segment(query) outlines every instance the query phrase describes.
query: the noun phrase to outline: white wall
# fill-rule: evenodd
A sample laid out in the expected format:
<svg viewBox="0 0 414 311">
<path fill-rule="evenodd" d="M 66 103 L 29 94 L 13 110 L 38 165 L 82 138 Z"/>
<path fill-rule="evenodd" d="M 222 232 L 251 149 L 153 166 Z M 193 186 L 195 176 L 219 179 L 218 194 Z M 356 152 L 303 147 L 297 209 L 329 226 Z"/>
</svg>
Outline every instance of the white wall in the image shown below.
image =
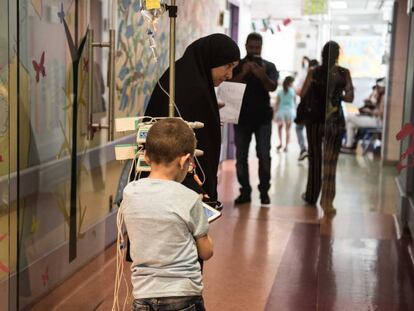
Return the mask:
<svg viewBox="0 0 414 311">
<path fill-rule="evenodd" d="M 244 55 L 245 50 L 244 45 L 245 47 L 245 41 L 249 33 L 252 31 L 251 28 L 252 17 L 251 12 L 251 4 L 252 0 L 240 0 L 239 5 L 240 12 L 239 13 L 239 32 L 238 37 L 239 41 L 238 43 L 243 55 Z"/>
</svg>

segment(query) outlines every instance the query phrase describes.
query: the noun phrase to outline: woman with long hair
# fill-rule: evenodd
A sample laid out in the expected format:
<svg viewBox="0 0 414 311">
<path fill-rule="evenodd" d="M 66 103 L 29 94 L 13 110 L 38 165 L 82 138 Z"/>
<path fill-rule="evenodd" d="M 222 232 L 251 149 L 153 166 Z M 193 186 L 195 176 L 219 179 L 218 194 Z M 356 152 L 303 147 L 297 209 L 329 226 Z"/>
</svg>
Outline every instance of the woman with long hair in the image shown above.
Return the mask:
<svg viewBox="0 0 414 311">
<path fill-rule="evenodd" d="M 341 146 L 341 140 L 345 130 L 345 121 L 341 101 L 352 102 L 354 98 L 353 85 L 349 70 L 337 65 L 340 52 L 340 46 L 335 41 L 329 41 L 324 46 L 322 52 L 322 65 L 310 70 L 305 81 L 304 86 L 300 95 L 302 100 L 306 103 L 306 114 L 305 119 L 309 152 L 309 167 L 306 191 L 302 196 L 305 202 L 312 205 L 316 205 L 320 192 L 322 191 L 320 203 L 325 215 L 333 215 L 337 212 L 333 205 L 336 189 L 335 181 L 337 161 Z"/>
<path fill-rule="evenodd" d="M 288 150 L 288 146 L 290 138 L 290 128 L 293 121 L 295 117 L 296 99 L 296 95 L 295 91 L 293 87 L 294 78 L 288 75 L 284 80 L 283 85 L 283 89 L 279 90 L 277 94 L 275 108 L 275 118 L 278 125 L 278 129 L 279 139 L 280 143 L 277 148 L 278 152 L 281 149 L 283 144 L 282 135 L 283 126 L 285 126 L 285 130 L 286 142 L 284 150 L 286 153 Z"/>
</svg>

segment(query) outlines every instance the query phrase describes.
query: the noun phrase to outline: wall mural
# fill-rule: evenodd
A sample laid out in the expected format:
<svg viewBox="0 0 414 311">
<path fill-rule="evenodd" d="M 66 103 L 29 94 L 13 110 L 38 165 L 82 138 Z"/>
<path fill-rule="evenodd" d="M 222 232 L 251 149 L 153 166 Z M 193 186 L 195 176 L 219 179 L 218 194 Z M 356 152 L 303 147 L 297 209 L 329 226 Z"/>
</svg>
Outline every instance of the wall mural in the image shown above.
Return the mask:
<svg viewBox="0 0 414 311">
<path fill-rule="evenodd" d="M 10 76 L 15 77 L 20 71 L 20 167 L 22 171 L 30 167 L 62 161 L 73 153 L 74 138 L 77 138 L 77 152 L 84 155 L 80 157 L 76 170 L 78 189 L 82 187 L 81 183 L 90 173 L 85 164 L 89 162 L 85 154 L 94 145 L 86 140 L 82 127 L 79 123 L 73 136 L 74 119 L 84 120 L 87 102 L 88 70 L 87 48 L 80 50 L 86 29 L 80 27 L 78 47 L 75 42 L 75 0 L 31 0 L 18 2 L 20 14 L 20 58 L 16 56 L 17 37 L 15 33 L 10 34 L 11 49 L 14 53 L 7 62 L 0 61 L 0 79 L 9 66 Z M 159 54 L 158 66 L 150 61 L 151 56 L 144 21 L 139 11 L 139 0 L 118 0 L 118 28 L 116 64 L 117 101 L 115 107 L 116 117 L 142 114 L 157 79 L 168 67 L 169 37 L 169 19 L 167 13 L 160 19 L 156 36 Z M 69 185 L 70 165 L 68 165 L 62 176 L 40 173 L 34 176 L 33 187 L 20 198 L 21 220 L 20 269 L 25 268 L 67 240 L 70 223 L 70 189 Z M 218 24 L 220 10 L 224 4 L 222 0 L 178 0 L 177 37 L 177 58 L 181 56 L 189 43 L 203 35 L 223 31 Z M 37 269 L 24 270 L 19 275 L 23 285 L 20 292 L 28 297 L 28 301 L 51 288 L 65 276 L 56 272 L 60 265 L 42 258 Z M 8 119 L 4 118 L 10 108 L 11 119 L 16 120 L 17 98 L 11 97 L 8 104 L 4 99 L 6 93 L 17 94 L 17 81 L 10 81 L 8 88 L 0 84 L 0 177 L 16 170 L 16 166 L 2 167 L 3 162 L 9 162 L 7 139 L 1 138 L 10 136 L 10 141 L 17 141 L 16 129 L 9 129 Z M 102 215 L 102 208 L 87 205 L 79 190 L 76 199 L 76 214 L 77 224 L 75 233 L 77 239 L 84 239 L 84 229 L 98 221 Z M 8 271 L 15 272 L 16 259 L 12 256 L 10 268 L 5 258 L 0 257 L 0 279 L 7 277 Z M 0 231 L 0 253 L 7 246 L 9 237 L 6 232 Z M 10 158 L 17 158 L 16 150 L 10 150 Z M 12 202 L 10 209 L 17 210 L 16 202 Z M 87 21 L 79 21 L 85 26 Z"/>
<path fill-rule="evenodd" d="M 152 55 L 149 46 L 145 22 L 139 11 L 139 0 L 123 0 L 119 3 L 118 20 L 118 47 L 116 63 L 117 73 L 117 80 L 118 102 L 119 116 L 132 116 L 143 113 L 148 102 L 155 84 L 158 79 L 168 66 L 169 44 L 169 20 L 167 12 L 159 19 L 156 37 L 159 60 L 157 66 L 151 59 Z M 177 26 L 177 49 L 176 54 L 177 58 L 181 57 L 187 45 L 196 39 L 204 35 L 216 32 L 223 32 L 219 25 L 219 13 L 224 1 L 214 0 L 177 0 L 178 9 Z"/>
</svg>

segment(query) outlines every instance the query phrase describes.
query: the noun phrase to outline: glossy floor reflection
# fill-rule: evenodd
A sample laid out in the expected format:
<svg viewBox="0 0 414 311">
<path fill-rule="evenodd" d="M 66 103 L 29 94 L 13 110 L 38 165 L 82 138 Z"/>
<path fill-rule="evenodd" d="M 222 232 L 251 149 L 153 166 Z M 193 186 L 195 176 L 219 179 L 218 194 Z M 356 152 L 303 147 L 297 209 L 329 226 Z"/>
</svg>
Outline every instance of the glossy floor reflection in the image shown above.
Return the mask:
<svg viewBox="0 0 414 311">
<path fill-rule="evenodd" d="M 385 310 L 413 310 L 414 306 L 414 269 L 406 246 L 395 240 L 386 240 L 363 238 L 333 238 L 328 236 L 320 235 L 318 225 L 296 224 L 291 236 L 267 303 L 266 310 Z"/>
<path fill-rule="evenodd" d="M 270 191 L 272 202 L 271 207 L 261 207 L 257 188 L 252 194 L 252 203 L 235 207 L 232 202 L 238 193 L 234 161 L 227 161 L 222 164 L 219 189 L 220 197 L 225 206 L 223 217 L 211 225 L 210 231 L 215 243 L 215 256 L 204 265 L 205 290 L 204 294 L 207 310 L 287 310 L 291 311 L 336 310 L 414 310 L 414 273 L 407 249 L 396 237 L 393 217 L 395 188 L 394 183 L 394 168 L 382 168 L 378 163 L 365 158 L 341 155 L 338 170 L 338 193 L 335 205 L 339 214 L 330 221 L 320 222 L 320 209 L 307 207 L 300 201 L 300 194 L 305 187 L 307 163 L 297 163 L 297 149 L 285 154 L 272 153 L 273 163 L 272 187 Z M 32 310 L 111 310 L 115 266 L 113 246 L 97 259 L 38 303 Z M 252 158 L 250 167 L 253 188 L 257 185 L 257 162 Z M 120 302 L 126 296 L 124 289 Z"/>
</svg>

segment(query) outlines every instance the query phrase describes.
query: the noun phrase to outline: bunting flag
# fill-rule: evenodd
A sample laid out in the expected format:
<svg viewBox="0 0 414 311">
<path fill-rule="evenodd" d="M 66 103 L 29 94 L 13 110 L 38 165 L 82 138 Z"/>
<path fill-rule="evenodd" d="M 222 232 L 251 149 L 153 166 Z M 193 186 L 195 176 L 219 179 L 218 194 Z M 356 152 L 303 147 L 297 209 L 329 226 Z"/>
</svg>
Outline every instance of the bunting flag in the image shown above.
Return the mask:
<svg viewBox="0 0 414 311">
<path fill-rule="evenodd" d="M 271 34 L 275 34 L 275 32 L 282 32 L 284 28 L 288 27 L 293 21 L 291 18 L 286 18 L 284 19 L 280 22 L 273 25 L 271 23 L 269 18 L 266 19 L 263 19 L 254 21 L 253 20 L 251 24 L 252 30 L 256 32 L 259 29 L 260 32 L 265 32 L 270 31 Z"/>
</svg>

